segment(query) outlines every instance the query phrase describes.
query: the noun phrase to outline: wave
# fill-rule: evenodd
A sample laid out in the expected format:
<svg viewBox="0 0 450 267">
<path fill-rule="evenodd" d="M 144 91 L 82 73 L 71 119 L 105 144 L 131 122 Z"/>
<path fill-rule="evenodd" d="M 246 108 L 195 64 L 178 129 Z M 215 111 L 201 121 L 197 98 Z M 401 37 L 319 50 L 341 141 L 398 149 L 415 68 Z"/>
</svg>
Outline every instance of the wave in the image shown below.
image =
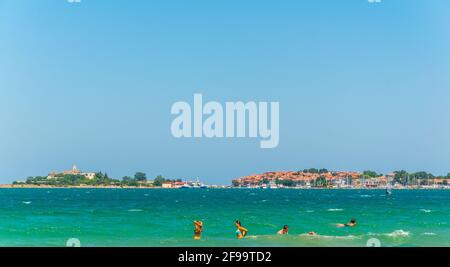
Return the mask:
<svg viewBox="0 0 450 267">
<path fill-rule="evenodd" d="M 365 198 L 369 198 L 373 196 L 369 195 L 360 195 L 360 197 Z"/>
<path fill-rule="evenodd" d="M 28 205 L 32 203 L 31 201 L 23 201 L 22 203 L 26 205 Z"/>
<path fill-rule="evenodd" d="M 421 209 L 421 211 L 427 213 L 431 213 L 431 210 L 423 209 Z"/>
<path fill-rule="evenodd" d="M 279 239 L 286 240 L 284 239 L 291 240 L 298 240 L 298 238 L 303 239 L 307 238 L 312 239 L 326 239 L 349 240 L 360 239 L 363 237 L 359 236 L 350 235 L 344 236 L 335 236 L 321 235 L 317 234 L 315 235 L 311 235 L 307 233 L 303 233 L 305 234 L 293 235 L 280 235 L 276 234 L 270 235 L 248 235 L 247 234 L 246 239 L 260 240 L 269 239 Z"/>
<path fill-rule="evenodd" d="M 426 232 L 424 233 L 422 234 L 424 235 L 431 236 L 435 236 L 438 234 L 430 232 Z"/>
<path fill-rule="evenodd" d="M 406 237 L 410 236 L 410 232 L 402 230 L 396 230 L 391 233 L 383 234 L 390 237 Z"/>
<path fill-rule="evenodd" d="M 299 237 L 317 238 L 328 239 L 348 239 L 352 240 L 355 239 L 359 239 L 362 237 L 352 235 L 342 236 L 335 236 L 321 235 L 317 235 L 319 234 L 311 235 L 306 233 L 304 234 L 300 234 Z"/>
<path fill-rule="evenodd" d="M 130 209 L 127 211 L 132 212 L 141 212 L 144 210 L 140 209 Z"/>
<path fill-rule="evenodd" d="M 335 208 L 331 208 L 329 209 L 328 210 L 328 211 L 333 212 L 343 211 L 343 209 Z"/>
<path fill-rule="evenodd" d="M 401 230 L 396 230 L 390 233 L 373 233 L 371 232 L 367 233 L 367 236 L 381 236 L 394 237 L 392 238 L 399 237 L 406 237 L 410 236 L 410 232 L 408 231 L 403 230 L 399 229 Z"/>
<path fill-rule="evenodd" d="M 270 238 L 279 237 L 276 235 L 247 235 L 246 238 L 249 239 L 257 239 L 266 238 Z"/>
</svg>

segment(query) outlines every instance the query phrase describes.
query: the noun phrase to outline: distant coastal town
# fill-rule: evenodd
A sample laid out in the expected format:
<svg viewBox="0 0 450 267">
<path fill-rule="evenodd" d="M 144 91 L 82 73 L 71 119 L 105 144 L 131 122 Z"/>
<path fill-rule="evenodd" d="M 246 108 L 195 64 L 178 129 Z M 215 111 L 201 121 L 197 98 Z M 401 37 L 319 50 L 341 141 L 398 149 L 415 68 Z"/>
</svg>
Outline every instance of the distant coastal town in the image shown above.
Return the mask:
<svg viewBox="0 0 450 267">
<path fill-rule="evenodd" d="M 52 187 L 87 187 L 110 188 L 159 188 L 172 189 L 195 188 L 250 188 L 273 189 L 286 188 L 309 189 L 381 189 L 385 188 L 406 189 L 450 189 L 448 182 L 450 178 L 450 172 L 445 176 L 437 176 L 423 171 L 412 173 L 402 170 L 386 174 L 382 174 L 368 170 L 362 172 L 350 171 L 330 171 L 326 169 L 320 169 L 312 168 L 299 171 L 275 172 L 268 172 L 261 174 L 256 174 L 231 180 L 231 185 L 206 185 L 198 179 L 167 179 L 160 175 L 149 180 L 145 172 L 137 172 L 132 176 L 126 176 L 121 179 L 110 178 L 107 173 L 99 172 L 88 172 L 80 171 L 75 165 L 69 170 L 58 172 L 54 171 L 46 176 L 29 177 L 21 181 L 16 181 L 9 185 L 0 185 L 0 187 L 27 188 Z"/>
<path fill-rule="evenodd" d="M 330 171 L 326 169 L 320 169 L 312 168 L 299 171 L 279 172 L 269 172 L 262 174 L 252 175 L 232 180 L 233 187 L 256 188 L 342 188 L 373 189 L 390 187 L 400 189 L 415 189 L 419 188 L 438 189 L 450 188 L 447 184 L 450 179 L 450 173 L 445 176 L 437 176 L 423 171 L 421 172 L 409 173 L 406 171 L 397 171 L 387 174 L 380 174 L 374 171 L 367 170 L 362 172 L 348 171 Z"/>
</svg>

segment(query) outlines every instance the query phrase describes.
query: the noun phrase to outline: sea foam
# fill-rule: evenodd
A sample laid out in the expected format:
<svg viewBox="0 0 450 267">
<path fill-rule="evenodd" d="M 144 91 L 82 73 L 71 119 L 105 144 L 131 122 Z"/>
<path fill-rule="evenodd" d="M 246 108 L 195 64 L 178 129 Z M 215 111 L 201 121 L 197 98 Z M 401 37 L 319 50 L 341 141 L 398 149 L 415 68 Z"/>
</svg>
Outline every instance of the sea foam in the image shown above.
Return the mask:
<svg viewBox="0 0 450 267">
<path fill-rule="evenodd" d="M 130 209 L 127 211 L 132 212 L 141 212 L 144 210 L 140 209 Z"/>
<path fill-rule="evenodd" d="M 332 209 L 328 209 L 328 211 L 333 212 L 343 211 L 343 209 L 335 208 L 330 208 Z"/>
<path fill-rule="evenodd" d="M 386 236 L 393 237 L 408 237 L 410 234 L 410 232 L 402 230 L 396 230 L 391 233 L 385 234 Z"/>
<path fill-rule="evenodd" d="M 424 235 L 431 236 L 435 236 L 438 234 L 430 232 L 426 232 L 424 233 L 422 234 Z"/>
</svg>

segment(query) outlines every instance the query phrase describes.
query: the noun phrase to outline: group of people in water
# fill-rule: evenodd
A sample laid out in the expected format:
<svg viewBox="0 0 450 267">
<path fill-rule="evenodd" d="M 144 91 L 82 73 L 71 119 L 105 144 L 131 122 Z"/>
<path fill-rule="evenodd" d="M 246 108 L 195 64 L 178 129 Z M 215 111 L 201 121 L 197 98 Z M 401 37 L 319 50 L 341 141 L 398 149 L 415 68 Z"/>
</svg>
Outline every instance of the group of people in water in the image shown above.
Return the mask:
<svg viewBox="0 0 450 267">
<path fill-rule="evenodd" d="M 240 220 L 235 221 L 236 231 L 236 235 L 237 239 L 242 239 L 246 237 L 249 231 L 245 228 L 241 224 Z M 203 232 L 203 222 L 201 221 L 194 221 L 194 228 L 195 226 L 194 235 L 194 240 L 200 240 Z M 355 227 L 357 224 L 356 219 L 351 219 L 348 223 L 344 224 L 337 224 L 336 226 L 340 228 L 349 227 Z M 289 227 L 288 225 L 284 225 L 282 229 L 277 232 L 278 235 L 287 235 L 289 232 Z M 318 235 L 314 232 L 309 232 L 308 235 L 313 236 Z"/>
</svg>

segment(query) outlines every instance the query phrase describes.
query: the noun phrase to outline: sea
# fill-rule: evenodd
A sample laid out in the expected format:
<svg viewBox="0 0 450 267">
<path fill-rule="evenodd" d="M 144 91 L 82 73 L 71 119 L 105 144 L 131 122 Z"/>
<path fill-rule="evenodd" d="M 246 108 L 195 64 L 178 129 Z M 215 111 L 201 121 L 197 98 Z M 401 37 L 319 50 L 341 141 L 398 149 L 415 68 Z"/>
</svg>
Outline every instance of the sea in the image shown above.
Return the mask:
<svg viewBox="0 0 450 267">
<path fill-rule="evenodd" d="M 393 190 L 392 195 L 387 197 L 385 190 L 375 190 L 247 189 L 76 189 L 72 188 L 52 189 L 41 188 L 34 189 L 0 188 L 0 246 L 41 247 L 61 247 L 77 245 L 84 247 L 299 247 L 362 247 L 367 246 L 398 247 L 450 247 L 450 190 Z M 198 241 L 193 240 L 193 220 L 202 220 L 204 224 L 202 239 Z M 243 226 L 249 230 L 248 236 L 238 241 L 234 224 L 239 219 Z M 346 223 L 353 218 L 357 220 L 357 226 L 340 228 L 336 224 Z M 289 235 L 281 236 L 276 234 L 284 225 L 289 225 Z M 308 235 L 314 231 L 314 236 Z"/>
</svg>

